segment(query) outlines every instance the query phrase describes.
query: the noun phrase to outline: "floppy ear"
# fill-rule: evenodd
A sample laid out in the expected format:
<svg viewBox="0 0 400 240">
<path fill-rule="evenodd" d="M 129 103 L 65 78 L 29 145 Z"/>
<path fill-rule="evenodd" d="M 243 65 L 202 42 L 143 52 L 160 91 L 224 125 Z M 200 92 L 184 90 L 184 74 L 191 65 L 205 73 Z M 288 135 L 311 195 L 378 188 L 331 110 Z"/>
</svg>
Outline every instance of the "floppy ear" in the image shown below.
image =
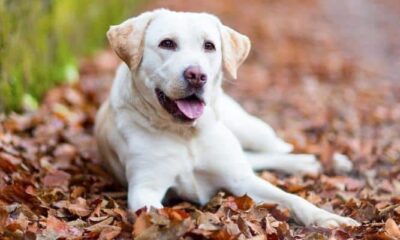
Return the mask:
<svg viewBox="0 0 400 240">
<path fill-rule="evenodd" d="M 241 34 L 230 28 L 226 26 L 222 25 L 221 29 L 222 49 L 222 54 L 224 70 L 229 73 L 232 78 L 235 79 L 237 78 L 237 71 L 239 67 L 244 61 L 247 57 L 249 53 L 251 46 L 250 39 L 246 36 Z"/>
<path fill-rule="evenodd" d="M 111 26 L 107 33 L 107 37 L 109 41 L 112 48 L 121 59 L 128 65 L 131 70 L 136 70 L 139 65 L 143 55 L 143 42 L 146 29 L 150 22 L 153 18 L 155 12 L 147 12 L 135 17 L 129 19 L 118 25 Z"/>
</svg>

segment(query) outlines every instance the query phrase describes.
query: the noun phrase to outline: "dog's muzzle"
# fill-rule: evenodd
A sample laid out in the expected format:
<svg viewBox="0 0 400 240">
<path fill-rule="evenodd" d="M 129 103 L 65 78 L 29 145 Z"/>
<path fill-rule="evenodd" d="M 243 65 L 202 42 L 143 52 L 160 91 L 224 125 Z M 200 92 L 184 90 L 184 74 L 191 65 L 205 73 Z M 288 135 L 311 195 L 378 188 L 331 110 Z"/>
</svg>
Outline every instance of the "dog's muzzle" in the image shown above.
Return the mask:
<svg viewBox="0 0 400 240">
<path fill-rule="evenodd" d="M 161 90 L 157 88 L 155 91 L 160 104 L 163 108 L 175 118 L 183 122 L 190 122 L 194 121 L 200 117 L 203 113 L 205 105 L 204 101 L 200 94 L 195 93 L 188 96 L 184 98 L 177 99 L 175 100 L 170 98 Z"/>
</svg>

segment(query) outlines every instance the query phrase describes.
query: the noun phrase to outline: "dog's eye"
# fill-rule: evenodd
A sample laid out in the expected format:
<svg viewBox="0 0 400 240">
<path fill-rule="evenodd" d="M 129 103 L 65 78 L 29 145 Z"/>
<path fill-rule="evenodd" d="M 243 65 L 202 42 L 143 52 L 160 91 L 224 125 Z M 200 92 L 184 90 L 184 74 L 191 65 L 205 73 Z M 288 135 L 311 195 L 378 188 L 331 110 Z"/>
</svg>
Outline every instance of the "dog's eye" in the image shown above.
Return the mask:
<svg viewBox="0 0 400 240">
<path fill-rule="evenodd" d="M 208 41 L 207 40 L 204 44 L 204 49 L 207 51 L 215 51 L 215 46 L 212 42 Z"/>
<path fill-rule="evenodd" d="M 160 48 L 162 48 L 170 50 L 175 50 L 177 47 L 177 45 L 173 40 L 169 39 L 164 39 L 166 40 L 162 40 L 159 45 Z"/>
</svg>

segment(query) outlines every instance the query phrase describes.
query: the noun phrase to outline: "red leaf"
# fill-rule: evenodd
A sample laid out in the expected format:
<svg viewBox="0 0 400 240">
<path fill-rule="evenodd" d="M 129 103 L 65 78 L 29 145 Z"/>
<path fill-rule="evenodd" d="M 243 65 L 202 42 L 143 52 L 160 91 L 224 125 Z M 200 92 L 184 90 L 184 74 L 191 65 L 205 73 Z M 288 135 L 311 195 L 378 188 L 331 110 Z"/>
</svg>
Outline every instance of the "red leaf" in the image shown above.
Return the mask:
<svg viewBox="0 0 400 240">
<path fill-rule="evenodd" d="M 59 170 L 53 170 L 47 174 L 43 179 L 43 185 L 46 187 L 66 187 L 69 185 L 69 181 L 71 177 L 71 175 L 63 171 Z"/>
</svg>

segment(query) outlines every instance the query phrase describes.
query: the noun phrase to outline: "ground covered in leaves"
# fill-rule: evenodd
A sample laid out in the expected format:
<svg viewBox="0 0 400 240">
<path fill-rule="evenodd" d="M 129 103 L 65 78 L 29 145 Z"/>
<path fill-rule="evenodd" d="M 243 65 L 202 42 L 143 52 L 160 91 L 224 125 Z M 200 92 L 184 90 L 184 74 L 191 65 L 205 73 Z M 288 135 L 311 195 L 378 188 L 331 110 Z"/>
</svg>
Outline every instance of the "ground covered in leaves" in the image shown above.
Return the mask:
<svg viewBox="0 0 400 240">
<path fill-rule="evenodd" d="M 363 225 L 354 228 L 326 229 L 300 226 L 291 220 L 289 211 L 271 204 L 255 203 L 247 196 L 233 197 L 226 193 L 218 193 L 205 207 L 178 201 L 165 209 L 133 213 L 126 209 L 126 193 L 100 165 L 93 136 L 94 116 L 99 105 L 107 95 L 118 60 L 110 51 L 101 52 L 92 58 L 82 60 L 79 82 L 50 90 L 37 111 L 0 117 L 0 239 L 132 239 L 271 239 L 400 239 L 400 138 L 400 87 L 398 81 L 387 80 L 380 67 L 343 50 L 334 26 L 328 21 L 321 6 L 315 1 L 245 1 L 165 1 L 153 3 L 148 8 L 165 5 L 179 9 L 205 10 L 217 13 L 228 24 L 249 35 L 253 43 L 253 50 L 248 60 L 241 70 L 238 80 L 225 82 L 227 91 L 242 103 L 247 110 L 262 118 L 276 128 L 281 136 L 295 145 L 295 151 L 317 154 L 325 168 L 324 174 L 316 176 L 289 176 L 274 172 L 260 172 L 260 177 L 287 191 L 299 195 L 322 208 L 357 219 Z M 355 169 L 349 174 L 334 174 L 331 157 L 337 152 L 347 154 L 354 163 Z M 396 41 L 388 37 L 389 44 Z"/>
</svg>

